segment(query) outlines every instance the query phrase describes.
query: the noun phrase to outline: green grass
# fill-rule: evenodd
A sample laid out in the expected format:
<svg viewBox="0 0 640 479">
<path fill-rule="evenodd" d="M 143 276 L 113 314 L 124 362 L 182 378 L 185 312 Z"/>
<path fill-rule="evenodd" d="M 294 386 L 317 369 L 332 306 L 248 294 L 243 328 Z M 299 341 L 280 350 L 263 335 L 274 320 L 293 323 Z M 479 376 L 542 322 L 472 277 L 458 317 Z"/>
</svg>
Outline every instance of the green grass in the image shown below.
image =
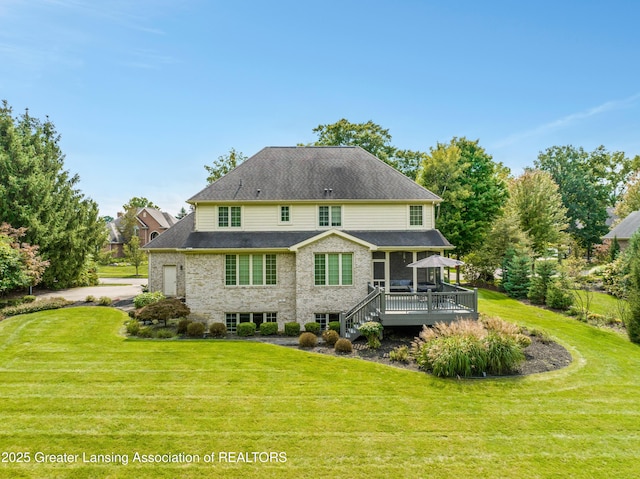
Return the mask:
<svg viewBox="0 0 640 479">
<path fill-rule="evenodd" d="M 618 302 L 621 301 L 609 294 L 600 292 L 593 292 L 590 307 L 590 312 L 606 316 L 620 317 L 620 312 Z M 585 293 L 582 291 L 577 292 L 584 298 Z"/>
<path fill-rule="evenodd" d="M 620 336 L 547 311 L 527 306 L 493 292 L 482 292 L 480 310 L 531 327 L 543 328 L 570 350 L 575 359 L 571 366 L 558 371 L 521 378 L 458 381 L 442 379 L 361 360 L 333 357 L 253 342 L 128 340 L 118 334 L 127 316 L 113 308 L 72 308 L 10 318 L 0 323 L 0 451 L 58 454 L 145 454 L 184 453 L 201 455 L 199 464 L 84 464 L 0 463 L 0 477 L 220 477 L 243 478 L 251 477 L 452 478 L 637 477 L 640 415 L 640 349 Z M 212 452 L 286 452 L 286 463 L 204 463 L 204 456 Z"/>
<path fill-rule="evenodd" d="M 135 267 L 130 265 L 106 266 L 98 266 L 98 277 L 103 278 L 148 278 L 148 264 L 145 263 L 138 268 L 138 275 L 136 276 Z"/>
</svg>

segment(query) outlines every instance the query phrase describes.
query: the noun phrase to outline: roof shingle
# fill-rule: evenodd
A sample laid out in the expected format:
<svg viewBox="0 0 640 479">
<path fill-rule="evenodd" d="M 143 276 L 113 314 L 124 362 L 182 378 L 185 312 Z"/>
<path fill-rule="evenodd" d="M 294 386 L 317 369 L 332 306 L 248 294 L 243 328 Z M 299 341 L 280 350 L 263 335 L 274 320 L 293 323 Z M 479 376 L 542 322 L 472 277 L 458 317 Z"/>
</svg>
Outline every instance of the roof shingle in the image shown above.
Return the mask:
<svg viewBox="0 0 640 479">
<path fill-rule="evenodd" d="M 440 201 L 440 198 L 360 147 L 325 147 L 266 147 L 231 171 L 189 199 L 190 203 L 209 201 L 283 201 L 326 200 L 389 200 Z"/>
</svg>

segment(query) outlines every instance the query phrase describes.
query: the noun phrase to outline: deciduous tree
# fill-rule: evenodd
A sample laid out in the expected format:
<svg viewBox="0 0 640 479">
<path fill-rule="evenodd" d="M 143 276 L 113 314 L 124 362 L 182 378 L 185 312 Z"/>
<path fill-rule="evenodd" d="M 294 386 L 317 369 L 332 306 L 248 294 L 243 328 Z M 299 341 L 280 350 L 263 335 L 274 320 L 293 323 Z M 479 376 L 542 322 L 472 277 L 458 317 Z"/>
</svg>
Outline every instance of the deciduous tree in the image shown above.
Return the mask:
<svg viewBox="0 0 640 479">
<path fill-rule="evenodd" d="M 479 144 L 478 140 L 472 141 L 465 138 L 453 138 L 448 145 L 439 143 L 423 159 L 416 181 L 423 186 L 441 197 L 444 201 L 440 204 L 437 215 L 437 227 L 456 247 L 456 253 L 460 256 L 480 247 L 484 241 L 495 219 L 499 216 L 508 196 L 507 183 L 508 169 L 501 164 L 494 162 L 492 158 Z"/>
<path fill-rule="evenodd" d="M 535 256 L 543 256 L 550 247 L 566 243 L 568 239 L 564 233 L 568 226 L 568 221 L 566 215 L 567 210 L 563 205 L 561 196 L 558 191 L 558 187 L 548 172 L 528 169 L 520 176 L 509 181 L 509 199 L 507 203 L 507 208 L 511 208 L 517 216 L 520 227 L 532 240 L 532 246 Z"/>
<path fill-rule="evenodd" d="M 26 234 L 26 228 L 12 228 L 8 223 L 3 223 L 0 227 L 0 295 L 13 289 L 37 285 L 40 281 L 45 270 L 50 263 L 42 259 L 38 253 L 39 246 L 21 242 L 21 238 Z"/>
<path fill-rule="evenodd" d="M 219 156 L 217 160 L 211 165 L 204 165 L 204 167 L 207 171 L 209 175 L 207 178 L 207 183 L 210 184 L 219 179 L 247 159 L 247 157 L 241 152 L 236 151 L 233 147 L 228 154 Z"/>
</svg>

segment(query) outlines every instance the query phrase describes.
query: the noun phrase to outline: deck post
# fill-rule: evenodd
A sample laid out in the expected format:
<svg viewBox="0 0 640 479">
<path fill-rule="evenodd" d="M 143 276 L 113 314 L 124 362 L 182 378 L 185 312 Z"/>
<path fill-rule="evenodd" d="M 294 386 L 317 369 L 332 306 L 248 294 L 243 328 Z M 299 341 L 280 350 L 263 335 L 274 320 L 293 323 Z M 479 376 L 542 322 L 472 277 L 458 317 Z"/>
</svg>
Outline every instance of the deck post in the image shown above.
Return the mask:
<svg viewBox="0 0 640 479">
<path fill-rule="evenodd" d="M 380 313 L 383 314 L 386 312 L 386 294 L 384 290 L 380 288 L 378 288 L 380 300 Z"/>
<path fill-rule="evenodd" d="M 427 312 L 430 313 L 431 313 L 433 307 L 432 298 L 432 291 L 433 290 L 429 289 L 427 291 Z"/>
<path fill-rule="evenodd" d="M 341 311 L 340 314 L 339 319 L 340 317 L 340 337 L 342 337 L 344 338 L 346 333 L 346 329 L 345 316 L 346 316 L 344 311 Z"/>
<path fill-rule="evenodd" d="M 478 311 L 478 288 L 475 288 L 473 289 L 474 293 L 474 311 L 477 315 Z"/>
</svg>

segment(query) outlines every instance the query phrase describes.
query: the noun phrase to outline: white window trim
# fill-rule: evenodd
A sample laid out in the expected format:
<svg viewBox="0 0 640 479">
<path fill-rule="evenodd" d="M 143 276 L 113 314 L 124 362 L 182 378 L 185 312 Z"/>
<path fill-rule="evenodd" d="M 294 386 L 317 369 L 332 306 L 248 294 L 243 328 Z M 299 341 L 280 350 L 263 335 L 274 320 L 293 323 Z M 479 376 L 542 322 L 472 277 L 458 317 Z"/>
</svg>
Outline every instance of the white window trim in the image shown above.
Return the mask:
<svg viewBox="0 0 640 479">
<path fill-rule="evenodd" d="M 407 208 L 407 224 L 409 228 L 413 228 L 420 229 L 424 228 L 426 223 L 426 217 L 425 219 L 426 210 L 425 206 L 421 204 L 416 205 L 416 204 L 412 205 L 408 205 Z M 421 207 L 422 213 L 421 223 L 423 224 L 418 225 L 412 225 L 411 222 L 411 211 L 412 207 L 417 207 L 415 206 Z"/>
<path fill-rule="evenodd" d="M 279 205 L 278 208 L 278 224 L 284 225 L 288 225 L 292 224 L 292 209 L 291 205 Z M 289 217 L 288 221 L 283 221 L 282 218 L 282 208 L 287 206 L 288 210 Z"/>
<path fill-rule="evenodd" d="M 330 205 L 318 205 L 316 212 L 317 216 L 316 223 L 318 226 L 318 228 L 324 228 L 328 229 L 337 228 L 343 228 L 344 224 L 344 210 L 343 205 L 335 204 Z M 321 207 L 327 207 L 329 210 L 329 225 L 320 225 L 320 211 Z M 332 222 L 333 212 L 333 208 L 340 208 L 340 225 L 333 225 Z"/>
<path fill-rule="evenodd" d="M 218 205 L 216 208 L 216 222 L 217 228 L 225 230 L 230 229 L 237 230 L 241 229 L 244 222 L 243 219 L 244 215 L 243 206 L 233 205 Z M 231 209 L 234 208 L 240 208 L 240 226 L 232 226 L 232 216 Z M 220 208 L 228 208 L 228 222 L 229 222 L 228 226 L 220 226 Z"/>
</svg>

